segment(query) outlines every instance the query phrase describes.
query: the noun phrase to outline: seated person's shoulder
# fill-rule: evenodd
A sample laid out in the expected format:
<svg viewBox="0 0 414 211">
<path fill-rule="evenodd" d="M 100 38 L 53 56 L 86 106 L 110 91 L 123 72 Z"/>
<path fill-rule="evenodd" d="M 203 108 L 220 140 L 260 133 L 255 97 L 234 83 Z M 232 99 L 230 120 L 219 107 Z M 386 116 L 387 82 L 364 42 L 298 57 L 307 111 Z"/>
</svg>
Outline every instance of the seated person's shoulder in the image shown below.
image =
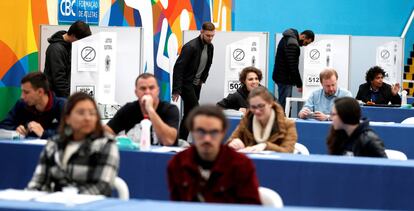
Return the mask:
<svg viewBox="0 0 414 211">
<path fill-rule="evenodd" d="M 170 113 L 177 114 L 177 116 L 179 112 L 177 106 L 168 102 L 162 101 L 160 101 L 160 102 L 157 109 L 157 113 Z"/>
</svg>

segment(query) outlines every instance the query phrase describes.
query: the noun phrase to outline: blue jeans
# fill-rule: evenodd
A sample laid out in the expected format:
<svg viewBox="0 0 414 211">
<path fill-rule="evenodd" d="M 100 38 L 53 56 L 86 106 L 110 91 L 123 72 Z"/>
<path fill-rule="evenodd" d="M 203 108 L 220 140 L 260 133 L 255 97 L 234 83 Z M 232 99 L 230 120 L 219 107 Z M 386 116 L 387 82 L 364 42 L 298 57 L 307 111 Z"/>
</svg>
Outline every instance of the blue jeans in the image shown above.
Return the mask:
<svg viewBox="0 0 414 211">
<path fill-rule="evenodd" d="M 278 89 L 278 100 L 283 109 L 285 109 L 286 99 L 288 97 L 292 97 L 292 93 L 293 85 L 283 84 L 277 83 Z"/>
</svg>

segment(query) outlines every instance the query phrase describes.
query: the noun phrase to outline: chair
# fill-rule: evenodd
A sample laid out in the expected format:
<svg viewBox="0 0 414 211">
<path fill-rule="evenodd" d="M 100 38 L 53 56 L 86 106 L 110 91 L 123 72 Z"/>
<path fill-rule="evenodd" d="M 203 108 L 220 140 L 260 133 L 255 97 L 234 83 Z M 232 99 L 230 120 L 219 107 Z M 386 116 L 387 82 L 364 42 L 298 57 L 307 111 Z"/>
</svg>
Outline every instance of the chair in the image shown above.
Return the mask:
<svg viewBox="0 0 414 211">
<path fill-rule="evenodd" d="M 306 102 L 306 99 L 300 98 L 288 97 L 286 98 L 285 109 L 285 113 L 286 117 L 288 117 L 289 119 L 290 115 L 290 107 L 291 101 L 296 102 Z"/>
<path fill-rule="evenodd" d="M 275 191 L 271 189 L 263 187 L 259 187 L 258 191 L 259 191 L 260 200 L 261 200 L 263 206 L 277 208 L 283 208 L 284 206 L 283 201 L 279 194 Z"/>
<path fill-rule="evenodd" d="M 294 149 L 295 148 L 293 153 L 296 154 L 309 155 L 310 153 L 306 146 L 303 146 L 305 145 L 299 143 L 295 143 Z"/>
<path fill-rule="evenodd" d="M 118 177 L 116 177 L 113 186 L 115 190 L 116 190 L 118 194 L 118 198 L 122 200 L 129 200 L 129 189 L 126 183 L 122 178 Z"/>
<path fill-rule="evenodd" d="M 400 123 L 402 124 L 414 124 L 414 117 L 411 117 L 407 118 Z"/>
<path fill-rule="evenodd" d="M 388 159 L 397 160 L 406 160 L 408 159 L 406 155 L 403 152 L 395 150 L 386 149 L 385 152 L 387 156 Z"/>
</svg>

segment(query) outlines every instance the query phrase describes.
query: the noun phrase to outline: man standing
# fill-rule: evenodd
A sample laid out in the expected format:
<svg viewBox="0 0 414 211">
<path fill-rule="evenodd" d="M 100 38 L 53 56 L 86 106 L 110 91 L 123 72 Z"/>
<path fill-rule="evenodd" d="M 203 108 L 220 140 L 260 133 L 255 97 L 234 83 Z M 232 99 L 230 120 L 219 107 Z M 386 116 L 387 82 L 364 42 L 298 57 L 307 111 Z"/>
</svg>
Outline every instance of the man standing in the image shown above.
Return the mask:
<svg viewBox="0 0 414 211">
<path fill-rule="evenodd" d="M 155 76 L 149 73 L 143 73 L 137 77 L 135 85 L 135 93 L 139 100 L 128 103 L 122 107 L 108 123 L 105 127 L 105 130 L 113 134 L 117 134 L 123 130 L 127 133 L 143 120 L 145 116 L 152 122 L 151 136 L 151 145 L 161 145 L 168 146 L 177 144 L 177 132 L 179 121 L 179 113 L 177 107 L 167 102 L 160 101 L 158 96 L 159 94 L 159 87 Z"/>
<path fill-rule="evenodd" d="M 203 202 L 226 203 L 260 204 L 258 189 L 258 182 L 252 161 L 244 155 L 235 151 L 226 145 L 221 144 L 228 127 L 227 119 L 220 108 L 212 105 L 207 106 L 200 106 L 192 110 L 186 123 L 188 128 L 192 132 L 194 139 L 194 145 L 188 149 L 174 156 L 168 165 L 168 180 L 171 199 L 177 201 L 194 201 Z"/>
<path fill-rule="evenodd" d="M 345 97 L 352 97 L 352 94 L 347 90 L 337 87 L 338 73 L 333 69 L 324 69 L 320 74 L 320 81 L 322 85 L 322 88 L 314 91 L 312 93 L 299 113 L 299 117 L 302 119 L 312 118 L 317 120 L 322 121 L 330 120 L 330 114 L 336 98 Z"/>
<path fill-rule="evenodd" d="M 71 62 L 71 44 L 75 41 L 91 35 L 91 32 L 88 24 L 87 24 L 82 21 L 75 21 L 70 27 L 68 31 L 59 31 L 54 34 L 48 39 L 49 45 L 46 51 L 45 66 L 44 72 L 47 77 L 49 81 L 51 90 L 55 92 L 56 96 L 61 97 L 68 97 L 70 93 Z"/>
<path fill-rule="evenodd" d="M 46 76 L 40 72 L 34 72 L 26 75 L 21 81 L 21 88 L 22 90 L 21 99 L 17 101 L 13 108 L 9 112 L 5 119 L 0 122 L 0 128 L 10 130 L 14 130 L 21 135 L 27 137 L 33 137 L 46 139 L 56 134 L 57 127 L 58 127 L 65 102 L 65 99 L 56 97 L 49 89 L 49 85 Z"/>
<path fill-rule="evenodd" d="M 202 30 L 200 32 L 200 36 L 190 41 L 183 46 L 180 54 L 175 64 L 173 72 L 173 81 L 172 100 L 177 101 L 180 95 L 184 103 L 184 114 L 180 126 L 179 139 L 187 140 L 189 133 L 184 124 L 189 112 L 195 107 L 199 105 L 200 92 L 202 87 L 202 84 L 206 82 L 212 62 L 214 48 L 211 42 L 215 34 L 215 27 L 213 23 L 209 22 L 205 22 L 202 26 Z"/>
<path fill-rule="evenodd" d="M 305 30 L 299 35 L 297 29 L 289 29 L 283 32 L 283 37 L 279 43 L 277 49 L 272 77 L 274 82 L 278 85 L 278 100 L 282 107 L 285 108 L 286 97 L 292 97 L 292 88 L 294 84 L 298 88 L 298 92 L 302 92 L 302 81 L 299 70 L 299 66 L 300 46 L 306 46 L 314 41 L 315 34 L 310 30 Z"/>
</svg>

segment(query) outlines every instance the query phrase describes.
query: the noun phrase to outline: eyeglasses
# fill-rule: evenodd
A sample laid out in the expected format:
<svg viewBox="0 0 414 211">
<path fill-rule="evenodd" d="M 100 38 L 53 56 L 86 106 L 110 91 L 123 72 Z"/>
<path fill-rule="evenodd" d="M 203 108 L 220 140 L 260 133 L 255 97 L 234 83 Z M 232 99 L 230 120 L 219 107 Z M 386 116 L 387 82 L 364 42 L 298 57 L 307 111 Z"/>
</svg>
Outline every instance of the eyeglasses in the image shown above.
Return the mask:
<svg viewBox="0 0 414 211">
<path fill-rule="evenodd" d="M 265 104 L 259 104 L 257 105 L 250 105 L 249 108 L 251 110 L 255 110 L 260 109 L 261 110 L 267 105 Z"/>
<path fill-rule="evenodd" d="M 210 130 L 206 130 L 202 128 L 197 128 L 192 131 L 193 135 L 194 135 L 201 138 L 207 136 L 205 135 L 210 135 L 210 137 L 214 139 L 218 137 L 222 131 L 217 129 Z"/>
<path fill-rule="evenodd" d="M 330 115 L 330 117 L 336 116 L 338 114 L 334 112 L 331 112 Z"/>
</svg>

